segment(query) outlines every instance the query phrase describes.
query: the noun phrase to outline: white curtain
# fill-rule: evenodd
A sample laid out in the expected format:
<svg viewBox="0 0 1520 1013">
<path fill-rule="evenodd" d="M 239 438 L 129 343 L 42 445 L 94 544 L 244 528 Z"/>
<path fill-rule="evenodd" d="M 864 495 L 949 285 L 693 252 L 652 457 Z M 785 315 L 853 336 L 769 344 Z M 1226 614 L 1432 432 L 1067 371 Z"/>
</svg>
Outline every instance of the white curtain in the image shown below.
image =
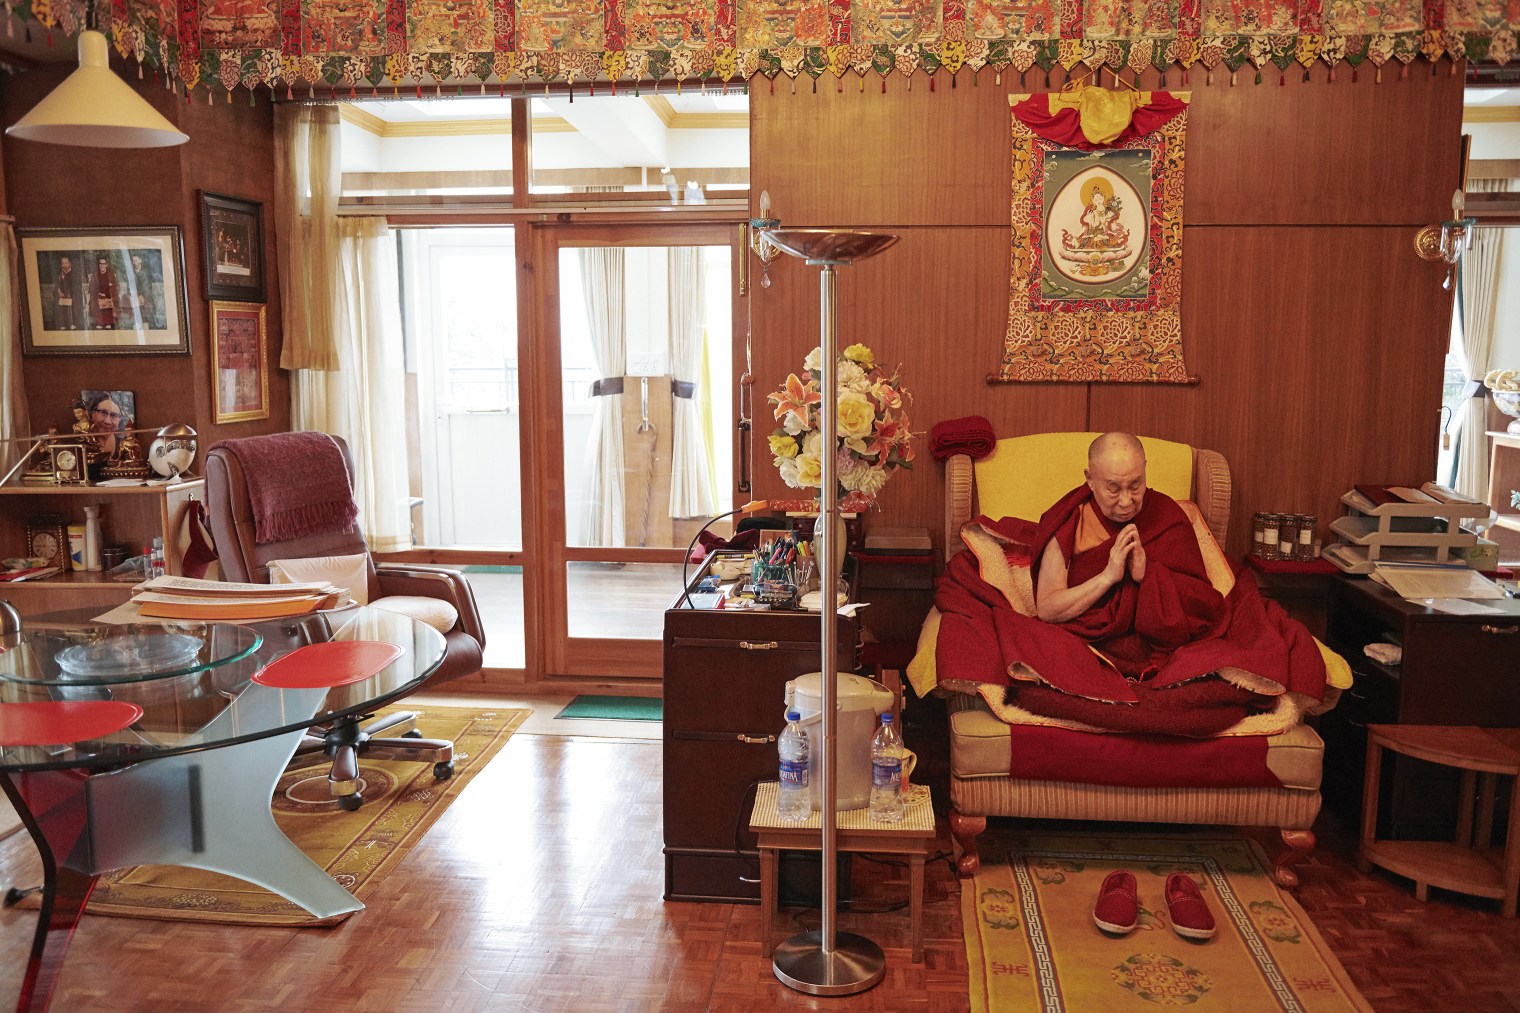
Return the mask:
<svg viewBox="0 0 1520 1013">
<path fill-rule="evenodd" d="M 0 222 L 0 439 L 10 440 L 31 435 L 26 394 L 23 382 L 20 323 L 21 304 L 18 273 L 19 265 L 14 228 L 10 222 Z M 29 449 L 30 443 L 0 443 L 0 475 L 5 474 Z"/>
<path fill-rule="evenodd" d="M 337 105 L 282 105 L 277 106 L 276 210 L 277 267 L 283 306 L 283 342 L 280 363 L 282 369 L 339 369 L 337 312 L 341 304 L 337 283 L 337 205 L 341 190 L 339 119 Z"/>
<path fill-rule="evenodd" d="M 372 552 L 396 551 L 410 547 L 401 323 L 394 239 L 382 218 L 337 218 L 341 157 L 336 105 L 278 107 L 277 260 L 284 309 L 281 367 L 293 371 L 292 408 L 294 428 L 340 435 L 349 444 L 355 461 L 355 492 L 365 536 Z"/>
<path fill-rule="evenodd" d="M 355 491 L 366 541 L 373 552 L 399 551 L 411 547 L 404 400 L 404 364 L 395 238 L 382 218 L 356 217 L 338 220 L 337 370 L 306 369 L 295 372 L 293 412 L 296 429 L 324 431 L 344 438 L 352 449 L 355 461 Z"/>
<path fill-rule="evenodd" d="M 1474 229 L 1472 246 L 1462 256 L 1459 273 L 1459 303 L 1462 315 L 1461 323 L 1463 367 L 1471 389 L 1476 391 L 1486 373 L 1495 366 L 1492 361 L 1495 335 L 1495 306 L 1499 296 L 1499 269 L 1507 228 Z M 1487 428 L 1488 400 L 1485 396 L 1466 399 L 1463 415 L 1456 481 L 1456 490 L 1479 500 L 1487 500 L 1489 466 Z M 1510 180 L 1485 179 L 1469 181 L 1469 189 L 1476 191 L 1500 191 L 1508 189 Z"/>
<path fill-rule="evenodd" d="M 668 250 L 669 363 L 675 383 L 700 383 L 703 372 L 705 287 L 700 250 L 694 247 L 673 247 Z M 708 517 L 715 512 L 702 424 L 695 397 L 677 397 L 672 398 L 672 468 L 669 507 L 672 518 Z"/>
<path fill-rule="evenodd" d="M 594 546 L 621 546 L 625 544 L 624 504 L 624 464 L 621 394 L 607 394 L 594 398 L 594 414 L 586 457 L 591 481 L 586 545 Z M 589 248 L 578 250 L 582 273 L 582 284 L 598 373 L 601 378 L 621 380 L 626 372 L 626 342 L 623 293 L 625 258 L 622 248 Z"/>
</svg>

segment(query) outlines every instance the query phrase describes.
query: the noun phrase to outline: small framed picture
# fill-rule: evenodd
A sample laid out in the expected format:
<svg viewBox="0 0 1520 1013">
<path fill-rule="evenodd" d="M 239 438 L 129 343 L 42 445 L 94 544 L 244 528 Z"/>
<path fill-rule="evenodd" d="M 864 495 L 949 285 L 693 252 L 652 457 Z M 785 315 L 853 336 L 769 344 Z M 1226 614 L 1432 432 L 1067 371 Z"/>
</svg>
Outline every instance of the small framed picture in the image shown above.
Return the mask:
<svg viewBox="0 0 1520 1013">
<path fill-rule="evenodd" d="M 49 449 L 51 454 L 55 481 L 61 485 L 79 485 L 88 484 L 87 456 L 86 449 L 82 444 L 52 444 Z"/>
<path fill-rule="evenodd" d="M 23 296 L 22 319 L 24 355 L 188 354 L 188 319 L 185 306 L 183 251 L 178 227 L 134 227 L 18 229 Z"/>
<path fill-rule="evenodd" d="M 269 414 L 265 311 L 264 304 L 229 302 L 212 302 L 210 311 L 215 422 L 219 423 L 265 419 Z"/>
<path fill-rule="evenodd" d="M 262 205 L 257 202 L 201 190 L 202 239 L 206 298 L 263 303 L 266 299 L 263 260 Z"/>
</svg>

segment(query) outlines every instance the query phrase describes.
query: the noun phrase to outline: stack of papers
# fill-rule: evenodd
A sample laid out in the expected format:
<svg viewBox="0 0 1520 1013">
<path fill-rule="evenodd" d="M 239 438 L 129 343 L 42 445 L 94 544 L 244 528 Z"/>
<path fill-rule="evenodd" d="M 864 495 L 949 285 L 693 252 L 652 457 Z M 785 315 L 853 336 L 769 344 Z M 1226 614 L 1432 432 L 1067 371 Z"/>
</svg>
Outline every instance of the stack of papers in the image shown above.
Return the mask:
<svg viewBox="0 0 1520 1013">
<path fill-rule="evenodd" d="M 204 580 L 175 576 L 163 576 L 136 585 L 130 604 L 136 606 L 139 615 L 150 618 L 195 619 L 210 621 L 231 621 L 296 616 L 338 606 L 347 596 L 347 590 L 325 582 L 278 584 L 254 584 Z"/>
<path fill-rule="evenodd" d="M 1481 600 L 1506 598 L 1508 593 L 1497 584 L 1479 573 L 1464 566 L 1430 566 L 1377 562 L 1371 575 L 1372 579 L 1390 588 L 1406 600 L 1417 602 L 1442 611 L 1457 614 L 1498 613 L 1505 610 L 1481 604 Z"/>
</svg>

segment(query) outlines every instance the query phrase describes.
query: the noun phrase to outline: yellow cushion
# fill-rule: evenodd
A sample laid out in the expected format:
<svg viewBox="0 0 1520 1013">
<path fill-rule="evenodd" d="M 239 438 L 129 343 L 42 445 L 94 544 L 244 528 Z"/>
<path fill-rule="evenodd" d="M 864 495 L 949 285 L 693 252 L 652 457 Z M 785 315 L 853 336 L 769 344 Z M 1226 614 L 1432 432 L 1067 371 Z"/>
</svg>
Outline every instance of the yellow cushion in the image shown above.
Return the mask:
<svg viewBox="0 0 1520 1013">
<path fill-rule="evenodd" d="M 1063 495 L 1082 483 L 1087 461 L 1087 448 L 1099 433 L 1046 433 L 1000 440 L 991 454 L 974 463 L 979 512 L 991 518 L 1018 517 L 1035 521 Z M 1189 445 L 1141 436 L 1147 458 L 1147 485 L 1179 500 L 1192 498 L 1193 451 Z"/>
</svg>

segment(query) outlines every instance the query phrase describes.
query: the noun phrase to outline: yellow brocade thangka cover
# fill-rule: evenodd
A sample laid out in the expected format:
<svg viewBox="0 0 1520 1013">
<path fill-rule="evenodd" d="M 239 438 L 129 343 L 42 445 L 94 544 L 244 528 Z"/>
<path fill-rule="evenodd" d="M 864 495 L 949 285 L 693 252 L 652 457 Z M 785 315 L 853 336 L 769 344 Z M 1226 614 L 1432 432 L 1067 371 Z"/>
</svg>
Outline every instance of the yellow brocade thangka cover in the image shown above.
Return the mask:
<svg viewBox="0 0 1520 1013">
<path fill-rule="evenodd" d="M 973 1011 L 1120 1011 L 1184 1005 L 1199 1011 L 1291 1010 L 1296 1011 L 1371 1011 L 1300 906 L 1275 886 L 1260 848 L 1251 841 L 1176 837 L 1023 835 L 986 842 L 980 872 L 961 889 Z M 1174 871 L 1193 877 L 1216 921 L 1216 935 L 1203 943 L 1186 940 L 1173 933 L 1164 900 L 1164 879 Z M 1093 924 L 1092 909 L 1105 876 L 1120 868 L 1136 876 L 1140 906 L 1139 927 L 1125 936 L 1106 935 Z"/>
</svg>

